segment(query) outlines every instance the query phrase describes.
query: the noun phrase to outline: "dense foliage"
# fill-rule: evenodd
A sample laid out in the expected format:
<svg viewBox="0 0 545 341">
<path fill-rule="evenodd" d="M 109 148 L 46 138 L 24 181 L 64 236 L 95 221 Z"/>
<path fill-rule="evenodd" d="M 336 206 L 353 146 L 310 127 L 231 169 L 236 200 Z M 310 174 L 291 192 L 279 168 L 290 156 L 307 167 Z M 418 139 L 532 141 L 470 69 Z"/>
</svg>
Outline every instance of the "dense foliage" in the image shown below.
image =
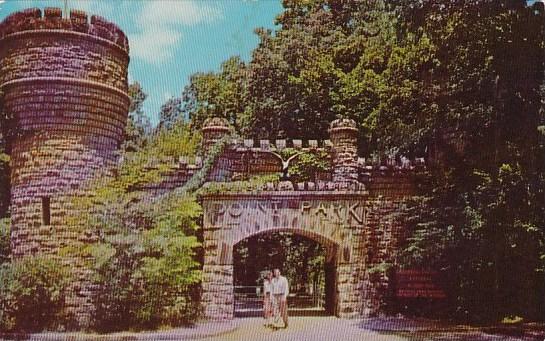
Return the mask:
<svg viewBox="0 0 545 341">
<path fill-rule="evenodd" d="M 301 152 L 291 148 L 287 148 L 281 151 L 284 160 L 296 154 L 298 154 L 290 164 L 288 171 L 289 178 L 293 183 L 309 181 L 315 182 L 320 179 L 320 175 L 328 172 L 331 166 L 329 158 L 329 153 L 326 151 L 305 151 Z"/>
<path fill-rule="evenodd" d="M 471 3 L 453 2 L 442 8 L 424 0 L 419 6 L 404 4 L 398 7 L 404 26 L 399 29 L 414 37 L 415 44 L 424 39 L 429 47 L 427 57 L 417 55 L 411 59 L 434 61 L 428 65 L 415 63 L 420 76 L 412 77 L 413 83 L 407 90 L 418 102 L 408 106 L 409 102 L 396 99 L 397 107 L 379 122 L 379 132 L 405 131 L 409 134 L 391 135 L 385 142 L 408 148 L 412 145 L 431 148 L 430 158 L 436 162 L 430 166 L 431 179 L 422 189 L 426 197 L 413 206 L 414 233 L 406 250 L 414 263 L 431 265 L 443 270 L 451 281 L 457 315 L 474 320 L 500 319 L 511 314 L 532 318 L 542 318 L 544 310 L 541 298 L 544 293 L 543 269 L 545 212 L 545 170 L 544 149 L 540 146 L 538 128 L 542 108 L 543 60 L 543 11 L 525 7 L 523 2 L 476 1 Z"/>
<path fill-rule="evenodd" d="M 264 271 L 279 268 L 283 274 L 290 279 L 290 292 L 308 292 L 310 286 L 315 290 L 325 291 L 325 272 L 326 250 L 321 244 L 302 236 L 283 232 L 272 234 L 260 234 L 242 241 L 234 247 L 234 277 L 235 285 L 246 286 L 257 286 L 262 285 Z"/>
<path fill-rule="evenodd" d="M 186 90 L 192 108 L 208 108 L 208 103 L 216 103 L 217 112 L 206 110 L 206 114 L 222 114 L 225 110 L 221 103 L 242 103 L 241 108 L 229 113 L 244 113 L 228 119 L 238 124 L 237 129 L 258 137 L 326 138 L 328 125 L 336 117 L 355 118 L 360 130 L 360 152 L 364 154 L 426 156 L 428 161 L 428 173 L 419 187 L 421 196 L 408 203 L 410 234 L 402 265 L 431 267 L 440 270 L 451 285 L 451 317 L 475 320 L 499 320 L 505 315 L 516 314 L 529 318 L 543 318 L 545 239 L 545 152 L 543 148 L 544 56 L 544 12 L 541 2 L 529 7 L 525 1 L 431 1 L 387 0 L 383 1 L 283 0 L 284 10 L 277 18 L 278 29 L 274 31 L 258 29 L 259 43 L 248 63 L 238 63 L 238 70 L 221 71 L 194 78 Z M 225 89 L 239 88 L 245 96 L 234 96 Z"/>
<path fill-rule="evenodd" d="M 185 115 L 190 118 L 194 129 L 199 129 L 207 117 L 219 117 L 226 118 L 240 133 L 247 124 L 246 111 L 247 113 L 248 94 L 246 81 L 247 79 L 247 68 L 244 62 L 238 57 L 233 57 L 222 63 L 220 73 L 207 72 L 193 74 L 190 79 L 190 84 L 184 89 L 182 99 L 184 103 L 182 110 Z"/>
<path fill-rule="evenodd" d="M 172 159 L 194 156 L 199 139 L 190 133 L 186 124 L 180 121 L 169 130 L 161 130 L 148 137 L 148 142 L 136 152 L 126 153 L 114 176 L 100 179 L 92 185 L 93 197 L 79 199 L 77 203 L 80 213 L 75 217 L 74 224 L 87 231 L 92 231 L 97 237 L 97 242 L 65 251 L 90 256 L 91 262 L 88 266 L 95 272 L 94 281 L 98 289 L 94 294 L 95 311 L 93 320 L 95 329 L 102 331 L 149 328 L 165 325 L 179 325 L 193 322 L 199 314 L 198 284 L 200 280 L 200 273 L 197 252 L 200 245 L 197 238 L 197 222 L 202 210 L 190 193 L 173 192 L 168 194 L 151 196 L 144 190 L 145 186 L 161 181 L 162 175 L 170 170 Z"/>
<path fill-rule="evenodd" d="M 172 127 L 175 123 L 181 120 L 185 119 L 183 110 L 182 106 L 182 102 L 181 98 L 172 97 L 165 102 L 161 107 L 159 115 L 159 127 L 160 129 L 164 128 L 168 129 Z"/>
<path fill-rule="evenodd" d="M 124 151 L 133 152 L 140 149 L 145 145 L 152 130 L 150 119 L 146 114 L 143 109 L 144 102 L 148 96 L 144 91 L 140 83 L 136 82 L 129 85 L 128 92 L 131 101 L 129 107 L 129 115 L 125 129 L 124 140 L 122 148 Z"/>
<path fill-rule="evenodd" d="M 68 285 L 70 281 L 69 271 L 56 261 L 43 257 L 34 257 L 30 256 L 0 266 L 0 331 L 39 331 L 45 329 L 54 329 L 59 325 L 68 321 L 68 316 L 64 315 L 64 299 Z"/>
<path fill-rule="evenodd" d="M 4 263 L 9 261 L 9 257 L 11 252 L 10 241 L 10 218 L 4 218 L 0 220 L 0 266 Z"/>
</svg>

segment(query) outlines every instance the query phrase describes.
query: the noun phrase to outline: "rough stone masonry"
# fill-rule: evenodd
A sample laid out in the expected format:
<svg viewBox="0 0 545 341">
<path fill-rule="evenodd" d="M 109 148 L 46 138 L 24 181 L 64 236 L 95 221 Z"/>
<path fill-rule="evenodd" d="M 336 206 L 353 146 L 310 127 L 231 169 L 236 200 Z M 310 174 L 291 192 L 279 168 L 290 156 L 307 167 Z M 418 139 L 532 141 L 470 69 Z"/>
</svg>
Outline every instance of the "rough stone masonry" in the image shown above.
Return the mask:
<svg viewBox="0 0 545 341">
<path fill-rule="evenodd" d="M 85 240 L 86 235 L 73 235 L 65 220 L 71 208 L 71 198 L 86 194 L 82 186 L 85 182 L 115 165 L 127 118 L 129 103 L 127 77 L 129 58 L 128 39 L 118 27 L 98 16 L 89 17 L 85 12 L 72 10 L 68 18 L 63 18 L 61 10 L 56 8 L 46 8 L 43 13 L 38 9 L 30 9 L 9 15 L 0 25 L 0 88 L 4 94 L 5 109 L 13 118 L 9 143 L 11 150 L 11 208 L 12 226 L 11 239 L 13 258 L 37 253 L 56 254 L 59 248 L 68 245 L 75 239 Z M 67 303 L 69 311 L 73 312 L 81 325 L 86 325 L 91 308 L 89 289 L 86 284 L 86 274 L 81 267 L 76 276 Z M 78 260 L 63 259 L 73 266 Z"/>
<path fill-rule="evenodd" d="M 223 182 L 258 174 L 276 173 L 281 170 L 281 163 L 273 154 L 287 147 L 312 153 L 325 151 L 329 155 L 330 171 L 318 175 L 315 181 L 296 183 L 285 181 L 264 184 L 262 188 L 250 190 L 238 190 L 202 195 L 204 214 L 203 226 L 204 232 L 203 304 L 206 316 L 212 319 L 230 319 L 234 318 L 233 265 L 232 253 L 238 242 L 258 234 L 285 231 L 299 234 L 316 241 L 324 246 L 335 267 L 335 284 L 333 313 L 337 316 L 347 318 L 376 315 L 384 312 L 385 302 L 391 298 L 392 280 L 387 272 L 373 270 L 385 262 L 394 263 L 396 251 L 404 237 L 402 220 L 392 218 L 399 212 L 404 199 L 414 193 L 413 179 L 415 167 L 412 163 L 389 160 L 383 163 L 359 158 L 357 152 L 357 129 L 354 120 L 341 119 L 331 122 L 329 141 L 276 140 L 274 145 L 267 140 L 232 140 L 215 165 L 222 171 L 212 170 L 209 180 Z M 206 120 L 203 129 L 203 144 L 207 146 L 225 136 L 230 131 L 227 121 L 216 118 Z"/>
<path fill-rule="evenodd" d="M 11 204 L 13 257 L 20 257 L 38 253 L 55 255 L 59 249 L 72 243 L 93 241 L 91 233 L 74 233 L 66 219 L 74 209 L 71 203 L 74 197 L 87 195 L 84 184 L 95 177 L 105 175 L 117 163 L 129 106 L 127 91 L 127 73 L 129 50 L 127 38 L 118 27 L 103 18 L 72 10 L 68 18 L 63 18 L 61 10 L 48 7 L 43 13 L 37 8 L 11 14 L 0 25 L 0 88 L 4 94 L 5 110 L 14 117 L 9 143 L 11 148 Z M 384 262 L 391 262 L 403 234 L 403 225 L 391 219 L 392 213 L 398 212 L 403 199 L 413 193 L 413 175 L 415 166 L 409 162 L 370 160 L 358 157 L 356 122 L 341 118 L 331 123 L 329 141 L 275 140 L 231 139 L 207 176 L 208 182 L 229 182 L 254 175 L 282 172 L 282 162 L 273 153 L 288 147 L 309 152 L 327 152 L 332 171 L 316 174 L 314 181 L 299 183 L 287 181 L 268 183 L 252 193 L 244 191 L 203 195 L 204 229 L 203 301 L 206 317 L 213 319 L 233 319 L 233 271 L 232 252 L 237 242 L 256 234 L 289 231 L 314 239 L 324 245 L 335 265 L 335 315 L 342 317 L 366 316 L 380 313 L 392 282 L 386 273 L 371 270 Z M 161 181 L 144 188 L 152 195 L 159 195 L 184 185 L 202 166 L 202 160 L 213 145 L 233 130 L 224 119 L 210 118 L 203 125 L 203 156 L 190 165 L 187 159 L 173 160 L 172 172 L 165 174 Z M 89 274 L 79 259 L 64 258 L 76 274 L 68 299 L 68 308 L 77 318 L 80 327 L 87 327 L 92 308 Z"/>
</svg>

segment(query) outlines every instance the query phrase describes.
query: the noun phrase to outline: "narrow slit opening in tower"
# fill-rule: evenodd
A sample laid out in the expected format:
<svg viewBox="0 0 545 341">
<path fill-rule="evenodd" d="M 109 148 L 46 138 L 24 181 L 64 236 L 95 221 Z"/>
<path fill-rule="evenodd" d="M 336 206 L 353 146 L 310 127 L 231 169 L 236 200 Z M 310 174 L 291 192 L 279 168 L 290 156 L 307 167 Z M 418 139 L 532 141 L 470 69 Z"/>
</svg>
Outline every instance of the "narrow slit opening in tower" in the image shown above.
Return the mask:
<svg viewBox="0 0 545 341">
<path fill-rule="evenodd" d="M 43 225 L 50 225 L 51 218 L 50 201 L 50 197 L 43 197 L 41 198 L 42 202 L 42 221 Z"/>
</svg>

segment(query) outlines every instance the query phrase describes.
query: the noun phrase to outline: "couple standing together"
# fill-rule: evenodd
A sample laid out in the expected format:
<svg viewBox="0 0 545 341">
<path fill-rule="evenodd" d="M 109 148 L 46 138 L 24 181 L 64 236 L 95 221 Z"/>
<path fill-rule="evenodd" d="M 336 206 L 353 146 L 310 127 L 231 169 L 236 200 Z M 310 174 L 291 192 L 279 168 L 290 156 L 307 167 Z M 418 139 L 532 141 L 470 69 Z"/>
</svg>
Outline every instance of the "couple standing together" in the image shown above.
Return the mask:
<svg viewBox="0 0 545 341">
<path fill-rule="evenodd" d="M 288 314 L 287 299 L 289 292 L 289 285 L 286 277 L 282 276 L 279 269 L 274 269 L 274 272 L 268 271 L 264 280 L 264 317 L 266 321 L 265 326 L 273 326 L 275 321 L 281 317 L 284 324 L 284 328 L 288 328 Z M 273 322 L 270 322 L 272 318 Z"/>
</svg>

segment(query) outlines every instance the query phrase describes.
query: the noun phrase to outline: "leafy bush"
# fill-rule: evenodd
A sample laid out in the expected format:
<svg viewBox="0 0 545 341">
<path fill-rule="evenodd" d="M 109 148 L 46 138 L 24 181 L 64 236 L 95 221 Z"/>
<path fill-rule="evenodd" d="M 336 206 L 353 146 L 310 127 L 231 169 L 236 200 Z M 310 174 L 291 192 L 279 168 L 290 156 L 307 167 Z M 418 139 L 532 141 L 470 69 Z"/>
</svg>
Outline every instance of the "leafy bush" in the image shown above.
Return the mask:
<svg viewBox="0 0 545 341">
<path fill-rule="evenodd" d="M 206 171 L 199 172 L 183 187 L 162 195 L 151 196 L 144 189 L 148 184 L 162 181 L 162 175 L 170 171 L 171 159 L 183 156 L 190 158 L 194 156 L 199 139 L 191 134 L 184 122 L 177 122 L 169 129 L 163 129 L 152 136 L 145 147 L 135 152 L 125 154 L 124 161 L 120 164 L 114 177 L 100 179 L 89 185 L 93 196 L 76 199 L 74 203 L 79 210 L 70 225 L 85 231 L 93 231 L 97 238 L 95 243 L 66 248 L 63 252 L 73 252 L 90 260 L 88 267 L 94 271 L 93 281 L 97 289 L 93 294 L 95 308 L 92 325 L 95 329 L 102 332 L 133 329 L 154 328 L 164 325 L 175 326 L 194 322 L 200 313 L 199 302 L 200 264 L 198 260 L 199 242 L 197 238 L 198 222 L 202 211 L 192 192 L 203 184 L 200 180 L 207 177 Z M 204 165 L 214 164 L 209 155 Z"/>
<path fill-rule="evenodd" d="M 68 317 L 63 312 L 65 294 L 69 281 L 68 271 L 56 261 L 43 257 L 34 256 L 20 259 L 0 266 L 0 330 L 11 331 L 38 331 L 48 328 L 54 328 Z"/>
<path fill-rule="evenodd" d="M 98 288 L 94 295 L 96 310 L 94 314 L 94 328 L 100 331 L 109 331 L 139 328 L 155 328 L 161 325 L 173 326 L 192 323 L 200 314 L 197 286 L 200 280 L 199 264 L 196 259 L 196 250 L 200 245 L 194 233 L 197 228 L 196 219 L 201 213 L 200 206 L 191 198 L 172 199 L 164 213 L 152 218 L 151 228 L 139 230 L 128 230 L 122 227 L 105 229 L 106 234 L 99 243 L 91 245 L 88 250 L 92 257 L 92 266 L 95 271 L 94 281 Z"/>
<path fill-rule="evenodd" d="M 11 252 L 10 247 L 10 221 L 9 217 L 4 219 L 0 219 L 0 265 L 8 261 L 9 261 L 9 257 Z"/>
<path fill-rule="evenodd" d="M 316 181 L 321 173 L 329 171 L 331 167 L 329 160 L 328 159 L 329 155 L 326 151 L 312 152 L 308 152 L 304 151 L 290 163 L 289 173 L 290 179 L 294 182 Z M 297 153 L 297 150 L 290 148 L 282 150 L 283 157 L 287 158 Z"/>
<path fill-rule="evenodd" d="M 258 175 L 249 177 L 247 180 L 242 180 L 226 182 L 206 182 L 197 192 L 198 195 L 207 195 L 225 193 L 234 193 L 247 192 L 258 193 L 262 191 L 267 182 L 278 182 L 281 177 L 277 174 L 271 174 L 269 175 Z"/>
</svg>

